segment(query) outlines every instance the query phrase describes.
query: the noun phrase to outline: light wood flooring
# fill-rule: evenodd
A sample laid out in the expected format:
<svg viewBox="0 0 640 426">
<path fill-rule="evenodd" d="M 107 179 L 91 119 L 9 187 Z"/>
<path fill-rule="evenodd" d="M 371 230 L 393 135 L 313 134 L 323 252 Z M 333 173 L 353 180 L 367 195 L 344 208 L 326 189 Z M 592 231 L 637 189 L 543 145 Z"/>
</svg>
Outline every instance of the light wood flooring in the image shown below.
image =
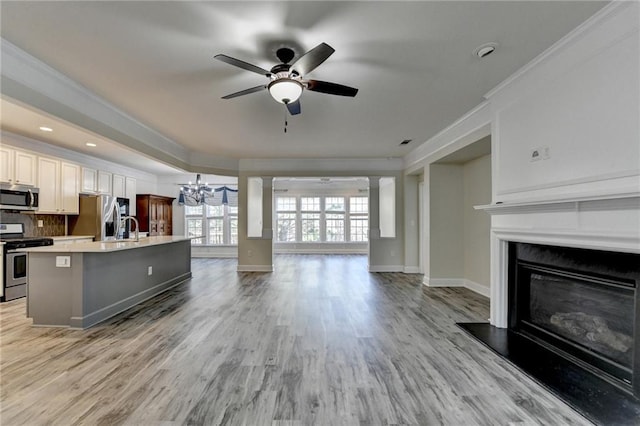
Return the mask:
<svg viewBox="0 0 640 426">
<path fill-rule="evenodd" d="M 428 288 L 421 285 L 421 276 L 392 273 L 368 274 L 366 256 L 275 256 L 275 273 L 237 273 L 235 259 L 193 259 L 193 279 L 104 323 L 87 330 L 33 328 L 25 317 L 25 299 L 2 304 L 0 343 L 1 425 L 135 424 L 140 425 L 384 425 L 388 424 L 439 425 L 558 425 L 589 424 L 584 418 L 455 326 L 456 321 L 486 321 L 489 313 L 488 299 L 465 289 Z"/>
</svg>

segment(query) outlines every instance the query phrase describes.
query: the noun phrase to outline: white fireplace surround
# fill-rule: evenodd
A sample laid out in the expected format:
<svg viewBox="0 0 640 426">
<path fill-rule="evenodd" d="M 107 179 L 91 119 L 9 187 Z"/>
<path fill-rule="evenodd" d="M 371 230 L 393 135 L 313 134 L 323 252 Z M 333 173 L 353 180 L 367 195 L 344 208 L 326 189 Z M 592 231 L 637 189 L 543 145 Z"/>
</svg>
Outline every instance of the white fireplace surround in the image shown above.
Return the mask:
<svg viewBox="0 0 640 426">
<path fill-rule="evenodd" d="M 556 201 L 498 204 L 475 207 L 492 215 L 491 240 L 491 325 L 502 328 L 507 328 L 508 300 L 508 262 L 507 255 L 509 241 L 632 253 L 640 253 L 640 193 L 624 195 Z"/>
</svg>

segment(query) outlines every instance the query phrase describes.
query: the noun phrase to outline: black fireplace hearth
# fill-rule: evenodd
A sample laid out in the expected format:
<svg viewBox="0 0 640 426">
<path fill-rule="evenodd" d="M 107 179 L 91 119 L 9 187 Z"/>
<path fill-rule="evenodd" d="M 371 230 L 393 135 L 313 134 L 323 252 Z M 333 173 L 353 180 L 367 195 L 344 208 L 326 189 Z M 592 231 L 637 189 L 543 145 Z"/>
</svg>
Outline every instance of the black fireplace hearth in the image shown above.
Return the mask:
<svg viewBox="0 0 640 426">
<path fill-rule="evenodd" d="M 508 329 L 502 329 L 483 323 L 458 323 L 461 328 L 522 370 L 596 424 L 610 425 L 640 425 L 640 255 L 635 254 L 511 242 L 508 253 Z"/>
</svg>

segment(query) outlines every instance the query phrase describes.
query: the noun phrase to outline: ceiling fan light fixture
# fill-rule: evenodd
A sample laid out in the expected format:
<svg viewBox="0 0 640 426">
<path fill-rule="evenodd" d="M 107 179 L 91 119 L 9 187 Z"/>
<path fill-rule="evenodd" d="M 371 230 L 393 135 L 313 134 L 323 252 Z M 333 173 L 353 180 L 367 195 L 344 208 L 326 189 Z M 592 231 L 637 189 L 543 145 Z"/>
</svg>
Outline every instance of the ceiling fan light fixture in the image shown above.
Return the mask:
<svg viewBox="0 0 640 426">
<path fill-rule="evenodd" d="M 286 104 L 296 102 L 301 96 L 303 89 L 303 85 L 296 80 L 288 78 L 281 78 L 271 82 L 268 86 L 269 93 L 278 103 Z"/>
</svg>

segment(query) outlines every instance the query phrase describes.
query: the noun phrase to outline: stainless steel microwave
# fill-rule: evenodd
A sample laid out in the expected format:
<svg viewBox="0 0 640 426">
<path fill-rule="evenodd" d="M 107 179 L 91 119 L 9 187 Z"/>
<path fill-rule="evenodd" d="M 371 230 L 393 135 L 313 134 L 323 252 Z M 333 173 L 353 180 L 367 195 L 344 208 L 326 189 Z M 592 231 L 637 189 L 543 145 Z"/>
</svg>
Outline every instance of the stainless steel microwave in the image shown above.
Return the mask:
<svg viewBox="0 0 640 426">
<path fill-rule="evenodd" d="M 4 184 L 0 184 L 0 209 L 17 210 L 29 210 L 33 211 L 38 210 L 39 200 L 39 188 L 18 185 Z"/>
</svg>

